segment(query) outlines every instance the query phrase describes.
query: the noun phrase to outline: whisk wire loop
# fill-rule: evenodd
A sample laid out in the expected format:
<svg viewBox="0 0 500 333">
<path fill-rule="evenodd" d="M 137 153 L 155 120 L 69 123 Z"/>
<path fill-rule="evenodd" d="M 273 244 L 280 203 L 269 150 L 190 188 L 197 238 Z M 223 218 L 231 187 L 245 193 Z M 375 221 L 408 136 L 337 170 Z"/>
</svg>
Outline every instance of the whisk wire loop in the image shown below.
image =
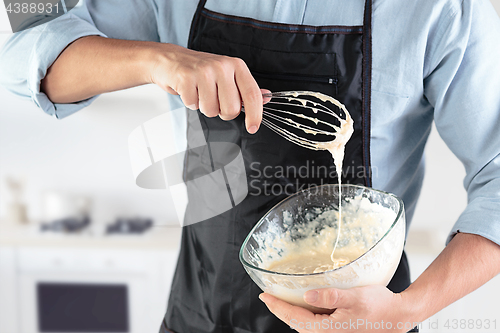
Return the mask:
<svg viewBox="0 0 500 333">
<path fill-rule="evenodd" d="M 342 124 L 346 120 L 341 117 L 341 112 L 344 111 L 344 118 L 348 114 L 346 108 L 341 103 L 329 96 L 320 93 L 307 91 L 283 91 L 263 94 L 263 97 L 271 99 L 263 107 L 263 117 L 262 124 L 286 139 L 300 146 L 311 149 L 320 150 L 324 141 L 313 140 L 305 136 L 316 135 L 321 135 L 325 136 L 327 143 L 335 139 L 328 139 L 328 137 L 335 137 L 340 130 L 340 126 L 335 125 L 338 123 Z M 333 104 L 338 111 L 334 112 L 325 102 Z M 332 120 L 327 118 L 332 116 Z M 241 110 L 244 111 L 244 105 Z"/>
</svg>

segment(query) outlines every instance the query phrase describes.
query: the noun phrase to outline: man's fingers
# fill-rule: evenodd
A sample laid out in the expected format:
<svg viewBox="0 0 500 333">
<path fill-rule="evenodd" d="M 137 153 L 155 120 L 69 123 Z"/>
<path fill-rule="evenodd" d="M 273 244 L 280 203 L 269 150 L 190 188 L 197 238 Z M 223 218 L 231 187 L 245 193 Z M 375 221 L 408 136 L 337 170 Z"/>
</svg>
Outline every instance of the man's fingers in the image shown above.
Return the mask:
<svg viewBox="0 0 500 333">
<path fill-rule="evenodd" d="M 215 83 L 207 80 L 198 86 L 199 109 L 202 113 L 208 117 L 214 117 L 219 115 L 220 109 L 218 98 L 217 87 Z"/>
<path fill-rule="evenodd" d="M 167 85 L 166 90 L 169 94 L 175 95 L 179 95 L 174 89 L 168 86 Z"/>
<path fill-rule="evenodd" d="M 259 297 L 266 305 L 272 313 L 286 324 L 292 326 L 295 324 L 319 321 L 322 319 L 318 319 L 315 314 L 306 309 L 296 306 L 290 304 L 280 300 L 266 293 L 259 294 Z M 301 330 L 301 332 L 308 332 L 305 330 Z"/>
<path fill-rule="evenodd" d="M 329 309 L 344 308 L 348 308 L 352 307 L 356 303 L 356 299 L 352 292 L 348 290 L 337 289 L 329 288 L 313 290 L 304 293 L 304 300 L 309 304 L 317 307 Z"/>
<path fill-rule="evenodd" d="M 192 110 L 197 110 L 198 108 L 198 98 L 197 89 L 194 87 L 185 91 L 187 92 L 185 93 L 181 96 L 181 100 L 182 100 L 185 106 Z M 174 95 L 181 95 L 177 91 L 170 87 L 166 87 L 166 91 L 171 94 Z"/>
<path fill-rule="evenodd" d="M 175 62 L 173 67 L 174 73 L 168 76 L 168 71 L 162 71 L 163 67 L 158 68 L 154 82 L 171 94 L 180 95 L 183 102 L 187 107 L 194 110 L 198 109 L 208 117 L 214 117 L 218 115 L 224 120 L 234 119 L 241 111 L 242 103 L 245 107 L 245 123 L 247 131 L 252 134 L 256 132 L 260 126 L 262 119 L 263 103 L 270 102 L 270 97 L 263 98 L 262 93 L 271 93 L 267 90 L 261 90 L 243 60 L 235 58 L 194 51 L 186 49 L 181 49 L 181 61 Z"/>
<path fill-rule="evenodd" d="M 184 87 L 178 91 L 174 90 L 178 96 L 179 94 L 181 98 L 181 99 L 186 107 L 187 107 L 192 110 L 197 110 L 199 107 L 198 91 L 196 86 L 192 85 L 194 86 Z"/>
<path fill-rule="evenodd" d="M 242 60 L 238 60 L 238 64 L 235 73 L 235 80 L 238 87 L 241 98 L 245 108 L 245 120 L 247 131 L 252 134 L 256 133 L 262 122 L 263 100 L 261 91 L 246 65 Z"/>
<path fill-rule="evenodd" d="M 224 78 L 217 83 L 218 95 L 220 107 L 220 118 L 224 120 L 231 120 L 238 116 L 241 110 L 241 101 L 239 93 L 234 80 L 234 75 L 232 72 L 231 75 Z"/>
</svg>

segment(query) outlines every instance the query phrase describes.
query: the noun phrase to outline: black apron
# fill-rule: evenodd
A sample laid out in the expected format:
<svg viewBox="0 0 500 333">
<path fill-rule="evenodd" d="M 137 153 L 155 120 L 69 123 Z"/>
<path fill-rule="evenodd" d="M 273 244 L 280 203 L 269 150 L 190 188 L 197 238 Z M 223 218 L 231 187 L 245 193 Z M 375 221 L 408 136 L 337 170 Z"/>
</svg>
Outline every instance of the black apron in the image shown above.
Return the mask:
<svg viewBox="0 0 500 333">
<path fill-rule="evenodd" d="M 200 196 L 210 196 L 206 188 L 188 186 L 188 204 L 182 236 L 180 254 L 171 290 L 168 309 L 160 332 L 192 333 L 199 332 L 274 332 L 294 332 L 291 328 L 273 315 L 258 298 L 261 291 L 249 277 L 239 261 L 238 254 L 245 237 L 264 214 L 279 201 L 299 190 L 312 186 L 338 182 L 333 166 L 331 155 L 325 151 L 314 151 L 300 147 L 282 138 L 264 126 L 253 136 L 245 131 L 244 114 L 231 121 L 224 121 L 219 118 L 207 118 L 199 112 L 188 111 L 188 149 L 185 160 L 184 177 L 186 182 L 222 168 L 241 151 L 247 176 L 248 192 L 241 201 L 235 199 L 234 187 L 226 184 L 234 208 L 198 223 L 193 223 L 211 209 Z M 317 91 L 336 98 L 346 106 L 354 121 L 354 134 L 346 145 L 342 182 L 371 186 L 370 163 L 371 23 L 371 0 L 366 0 L 363 26 L 310 26 L 273 23 L 215 13 L 206 9 L 202 0 L 193 19 L 188 46 L 194 50 L 240 58 L 244 60 L 260 87 L 275 91 L 300 90 Z M 395 276 L 388 286 L 393 292 L 400 292 L 410 285 L 408 265 L 404 254 Z M 200 134 L 207 143 L 203 146 L 199 146 Z"/>
</svg>

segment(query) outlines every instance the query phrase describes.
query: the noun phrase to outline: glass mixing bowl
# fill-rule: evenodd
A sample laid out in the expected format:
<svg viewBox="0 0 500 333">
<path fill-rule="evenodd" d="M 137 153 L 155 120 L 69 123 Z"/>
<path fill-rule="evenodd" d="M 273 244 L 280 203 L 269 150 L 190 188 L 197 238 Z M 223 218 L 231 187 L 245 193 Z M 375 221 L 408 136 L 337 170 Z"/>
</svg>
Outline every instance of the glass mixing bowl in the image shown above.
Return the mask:
<svg viewBox="0 0 500 333">
<path fill-rule="evenodd" d="M 338 268 L 322 272 L 307 274 L 284 273 L 268 270 L 270 264 L 294 253 L 301 253 L 313 256 L 320 252 L 332 251 L 338 234 L 338 207 L 339 185 L 324 185 L 299 192 L 283 200 L 266 213 L 250 232 L 240 249 L 239 258 L 250 277 L 263 291 L 292 304 L 307 308 L 317 313 L 326 311 L 311 306 L 304 302 L 303 295 L 308 290 L 333 287 L 342 289 L 370 285 L 387 285 L 394 274 L 402 254 L 405 236 L 405 214 L 402 200 L 392 194 L 361 186 L 347 184 L 341 186 L 342 212 L 340 235 L 334 257 L 348 256 L 351 262 Z"/>
</svg>

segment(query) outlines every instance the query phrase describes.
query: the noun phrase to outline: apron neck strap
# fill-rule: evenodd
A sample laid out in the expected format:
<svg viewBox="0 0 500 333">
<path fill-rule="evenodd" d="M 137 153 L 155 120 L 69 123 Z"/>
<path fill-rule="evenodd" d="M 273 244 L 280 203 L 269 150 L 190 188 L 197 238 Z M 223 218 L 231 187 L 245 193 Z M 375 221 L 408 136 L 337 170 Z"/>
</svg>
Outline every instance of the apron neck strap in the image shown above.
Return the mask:
<svg viewBox="0 0 500 333">
<path fill-rule="evenodd" d="M 197 7 L 196 11 L 194 15 L 190 29 L 188 41 L 188 48 L 192 48 L 192 44 L 194 33 L 195 35 L 195 30 L 197 30 L 199 18 L 203 9 L 205 6 L 207 0 L 200 0 Z"/>
<path fill-rule="evenodd" d="M 363 112 L 362 125 L 364 134 L 367 138 L 371 138 L 371 95 L 372 61 L 372 0 L 366 0 L 365 4 L 363 28 L 363 75 L 364 79 L 362 92 L 363 96 Z M 365 165 L 369 165 L 370 159 L 370 143 L 363 140 L 363 160 L 365 161 Z M 370 170 L 369 175 L 366 179 L 366 186 L 372 187 L 371 172 Z"/>
</svg>

